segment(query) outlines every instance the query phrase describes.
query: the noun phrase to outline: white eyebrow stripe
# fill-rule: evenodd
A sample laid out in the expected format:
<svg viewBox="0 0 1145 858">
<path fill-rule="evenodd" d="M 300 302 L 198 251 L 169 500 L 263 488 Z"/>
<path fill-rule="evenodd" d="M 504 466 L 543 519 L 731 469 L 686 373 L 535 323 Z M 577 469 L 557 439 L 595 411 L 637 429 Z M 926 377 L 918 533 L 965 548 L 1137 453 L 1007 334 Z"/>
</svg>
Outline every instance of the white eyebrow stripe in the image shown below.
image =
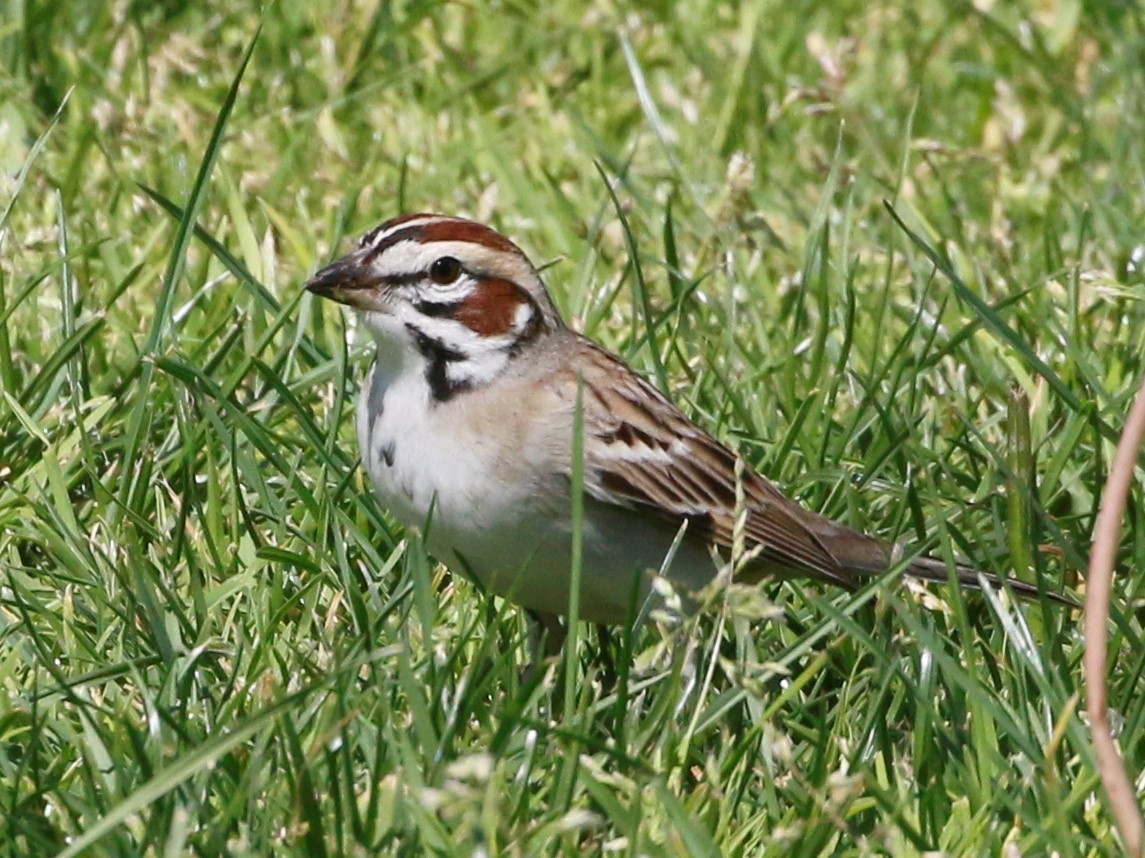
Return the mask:
<svg viewBox="0 0 1145 858">
<path fill-rule="evenodd" d="M 447 217 L 439 215 L 426 215 L 406 220 L 400 221 L 392 226 L 383 233 L 376 237 L 376 242 L 380 242 L 402 231 L 409 229 L 420 229 L 432 224 L 444 222 L 451 219 Z"/>
<path fill-rule="evenodd" d="M 522 262 L 517 254 L 489 248 L 477 243 L 468 241 L 434 241 L 424 243 L 413 238 L 396 243 L 384 249 L 371 263 L 380 277 L 399 277 L 428 271 L 433 262 L 442 257 L 450 256 L 459 259 L 465 272 L 480 276 L 494 274 L 505 279 L 512 279 L 522 274 Z"/>
<path fill-rule="evenodd" d="M 426 214 L 412 216 L 406 219 L 399 218 L 387 228 L 382 228 L 386 226 L 385 222 L 364 234 L 359 241 L 359 248 L 364 250 L 371 249 L 375 252 L 390 238 L 408 229 L 417 230 L 435 224 L 452 220 L 447 216 L 435 214 Z"/>
</svg>

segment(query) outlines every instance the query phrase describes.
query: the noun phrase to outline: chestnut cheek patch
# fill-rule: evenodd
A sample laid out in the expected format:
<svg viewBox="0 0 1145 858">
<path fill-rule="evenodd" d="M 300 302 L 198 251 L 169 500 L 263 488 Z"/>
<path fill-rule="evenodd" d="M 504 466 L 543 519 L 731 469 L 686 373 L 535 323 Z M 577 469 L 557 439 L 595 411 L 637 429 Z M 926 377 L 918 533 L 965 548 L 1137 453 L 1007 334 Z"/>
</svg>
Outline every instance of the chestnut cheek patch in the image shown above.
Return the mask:
<svg viewBox="0 0 1145 858">
<path fill-rule="evenodd" d="M 526 327 L 532 315 L 531 307 L 533 303 L 527 293 L 514 283 L 507 280 L 490 278 L 483 279 L 473 292 L 457 304 L 453 318 L 481 337 L 497 337 L 519 332 L 523 322 Z"/>
</svg>

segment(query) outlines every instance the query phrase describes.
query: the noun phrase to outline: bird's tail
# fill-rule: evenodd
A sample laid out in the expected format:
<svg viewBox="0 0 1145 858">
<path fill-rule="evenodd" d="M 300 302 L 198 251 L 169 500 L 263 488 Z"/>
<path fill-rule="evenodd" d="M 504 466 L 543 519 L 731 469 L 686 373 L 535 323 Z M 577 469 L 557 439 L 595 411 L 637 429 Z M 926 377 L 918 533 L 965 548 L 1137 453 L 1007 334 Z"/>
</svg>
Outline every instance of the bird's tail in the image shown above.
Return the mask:
<svg viewBox="0 0 1145 858">
<path fill-rule="evenodd" d="M 893 564 L 898 554 L 894 548 L 870 536 L 820 515 L 798 508 L 798 512 L 792 513 L 831 555 L 839 566 L 837 575 L 821 575 L 834 583 L 853 589 L 869 578 L 885 573 Z M 1018 596 L 1027 599 L 1035 599 L 1042 595 L 1056 603 L 1072 607 L 1080 607 L 1073 599 L 1058 593 L 1041 590 L 1034 585 L 1012 578 L 1006 579 L 957 563 L 954 568 L 954 575 L 961 588 L 982 589 L 981 579 L 1000 589 L 1007 587 Z M 910 561 L 904 573 L 916 579 L 944 583 L 950 582 L 947 563 L 933 557 L 921 556 Z"/>
<path fill-rule="evenodd" d="M 981 580 L 985 579 L 990 585 L 1002 589 L 1007 587 L 1017 595 L 1026 599 L 1035 599 L 1042 595 L 1054 602 L 1072 607 L 1079 607 L 1078 603 L 1067 596 L 1054 592 L 1040 589 L 1035 585 L 1012 578 L 1003 579 L 993 574 L 984 572 L 967 566 L 955 564 L 955 576 L 961 587 L 982 590 Z M 906 574 L 916 579 L 941 583 L 948 583 L 950 578 L 948 567 L 944 561 L 928 557 L 919 557 L 912 560 L 906 570 Z"/>
</svg>

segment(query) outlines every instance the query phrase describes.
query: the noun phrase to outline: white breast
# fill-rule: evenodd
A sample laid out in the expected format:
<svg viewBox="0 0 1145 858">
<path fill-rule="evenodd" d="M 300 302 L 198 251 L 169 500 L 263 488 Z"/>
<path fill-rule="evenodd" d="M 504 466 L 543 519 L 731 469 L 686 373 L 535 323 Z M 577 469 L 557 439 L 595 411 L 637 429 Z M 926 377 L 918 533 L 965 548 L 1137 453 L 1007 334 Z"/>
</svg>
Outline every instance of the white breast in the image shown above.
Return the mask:
<svg viewBox="0 0 1145 858">
<path fill-rule="evenodd" d="M 472 573 L 490 590 L 536 611 L 566 613 L 570 581 L 571 527 L 567 479 L 558 464 L 567 451 L 552 455 L 552 445 L 571 442 L 571 417 L 567 428 L 568 442 L 558 429 L 556 442 L 527 434 L 538 422 L 521 399 L 507 396 L 501 409 L 491 405 L 484 390 L 464 393 L 446 403 L 434 403 L 423 375 L 406 364 L 404 370 L 389 373 L 381 361 L 370 370 L 360 396 L 356 423 L 364 465 L 382 505 L 407 527 L 426 530 L 429 551 L 456 570 Z M 635 577 L 645 570 L 659 568 L 675 534 L 668 527 L 626 510 L 589 503 L 583 533 L 582 618 L 602 622 L 623 622 L 628 615 Z M 705 551 L 685 543 L 672 570 L 692 587 L 701 586 L 715 571 Z M 647 578 L 637 588 L 640 599 L 648 590 Z"/>
<path fill-rule="evenodd" d="M 523 566 L 535 552 L 560 504 L 559 498 L 547 498 L 538 492 L 536 483 L 521 476 L 524 462 L 512 456 L 515 440 L 498 431 L 474 431 L 462 405 L 455 401 L 434 403 L 422 373 L 407 370 L 391 376 L 377 363 L 370 371 L 358 402 L 357 427 L 363 462 L 380 501 L 405 526 L 427 531 L 427 545 L 438 558 L 451 563 L 458 557 L 488 585 L 495 569 Z"/>
<path fill-rule="evenodd" d="M 433 507 L 434 519 L 455 520 L 462 516 L 478 527 L 493 525 L 505 514 L 502 508 L 507 501 L 488 479 L 496 453 L 491 439 L 461 438 L 455 428 L 450 426 L 448 409 L 431 401 L 425 380 L 415 373 L 404 373 L 392 379 L 375 367 L 369 373 L 359 401 L 357 426 L 364 464 L 382 503 L 406 526 L 423 527 Z"/>
</svg>

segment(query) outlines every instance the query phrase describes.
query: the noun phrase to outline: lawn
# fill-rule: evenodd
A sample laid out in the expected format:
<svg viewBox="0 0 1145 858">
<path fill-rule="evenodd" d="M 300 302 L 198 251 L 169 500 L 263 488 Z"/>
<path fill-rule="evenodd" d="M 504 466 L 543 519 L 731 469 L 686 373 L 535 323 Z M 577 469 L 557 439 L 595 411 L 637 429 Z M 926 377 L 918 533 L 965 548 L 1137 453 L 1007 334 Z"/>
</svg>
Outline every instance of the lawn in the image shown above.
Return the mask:
<svg viewBox="0 0 1145 858">
<path fill-rule="evenodd" d="M 706 610 L 676 626 L 652 623 L 632 635 L 582 630 L 574 650 L 531 674 L 525 617 L 439 566 L 373 500 L 359 468 L 352 413 L 371 347 L 351 316 L 301 290 L 307 277 L 385 217 L 430 209 L 478 218 L 511 235 L 538 263 L 569 322 L 629 360 L 708 428 L 805 505 L 901 544 L 1080 596 L 1099 490 L 1145 362 L 1145 25 L 1134 3 L 1093 0 L 674 3 L 368 2 L 239 4 L 8 0 L 0 27 L 0 855 L 828 855 L 1119 855 L 1082 715 L 1080 613 L 1048 602 L 905 584 L 894 571 L 855 595 L 799 581 L 716 595 Z M 1110 703 L 1131 772 L 1145 766 L 1145 638 L 1136 570 L 1145 564 L 1139 486 L 1124 537 L 1111 629 Z"/>
</svg>

